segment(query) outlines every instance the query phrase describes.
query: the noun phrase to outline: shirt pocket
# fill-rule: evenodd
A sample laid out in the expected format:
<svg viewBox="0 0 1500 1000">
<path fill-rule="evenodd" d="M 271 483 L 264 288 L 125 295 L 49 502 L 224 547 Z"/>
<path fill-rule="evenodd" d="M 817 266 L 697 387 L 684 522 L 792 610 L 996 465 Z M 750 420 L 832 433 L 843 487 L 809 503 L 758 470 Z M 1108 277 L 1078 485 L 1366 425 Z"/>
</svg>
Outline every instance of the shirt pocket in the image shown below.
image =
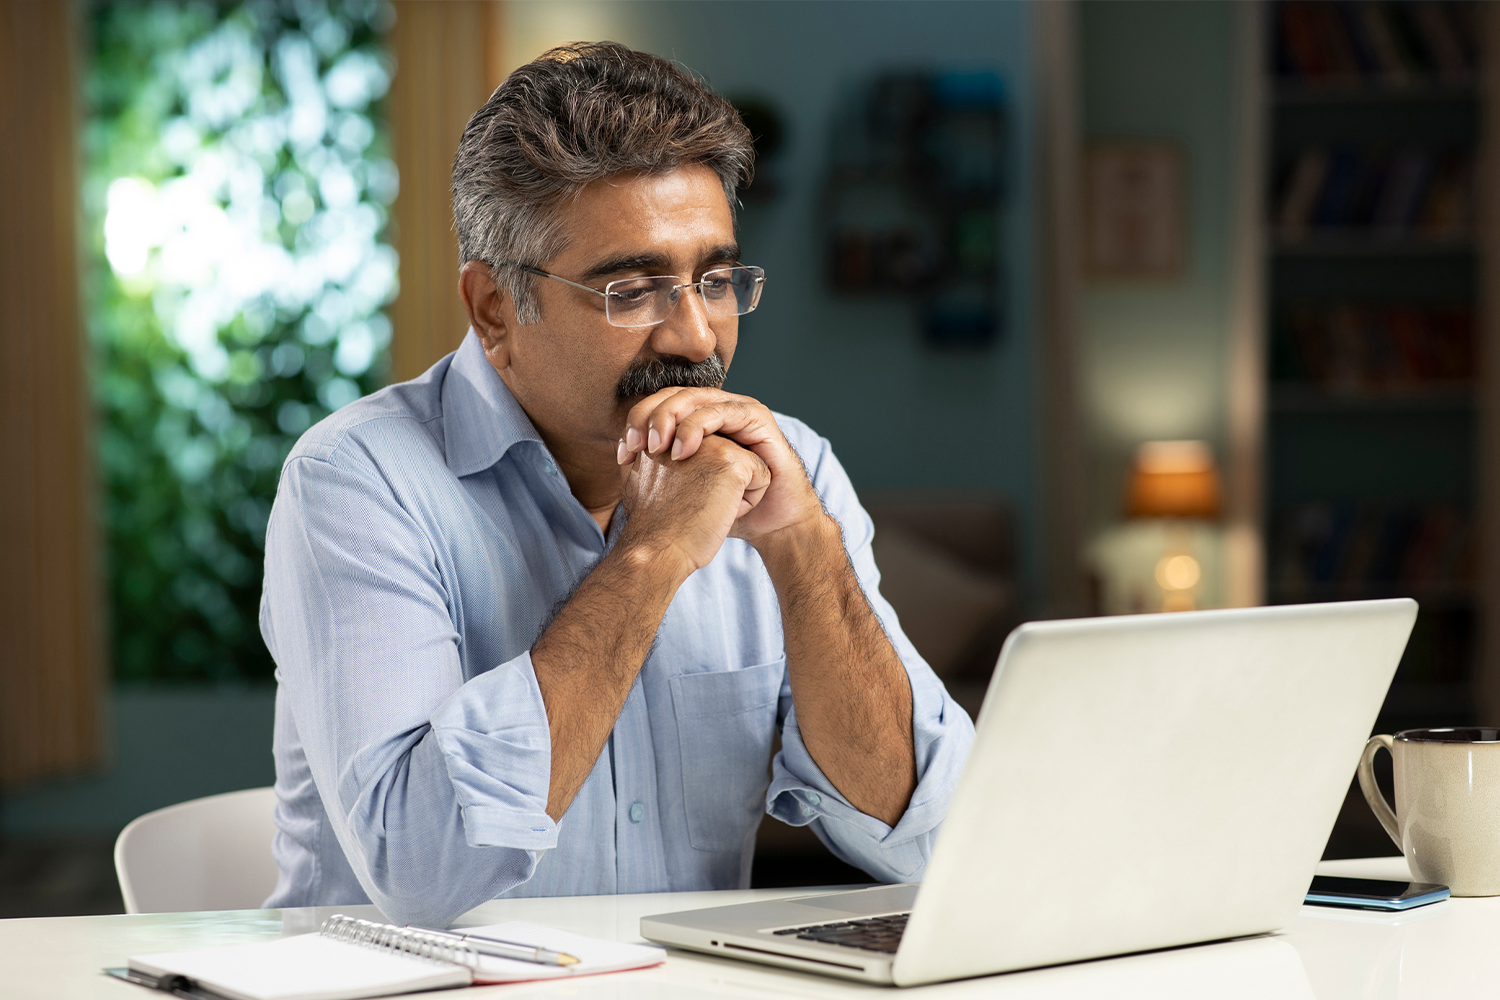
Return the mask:
<svg viewBox="0 0 1500 1000">
<path fill-rule="evenodd" d="M 735 670 L 685 674 L 672 678 L 671 686 L 682 767 L 683 797 L 690 842 L 695 849 L 719 852 L 740 850 L 764 813 L 764 797 L 769 784 L 769 765 L 779 695 L 785 670 L 785 659 Z"/>
</svg>

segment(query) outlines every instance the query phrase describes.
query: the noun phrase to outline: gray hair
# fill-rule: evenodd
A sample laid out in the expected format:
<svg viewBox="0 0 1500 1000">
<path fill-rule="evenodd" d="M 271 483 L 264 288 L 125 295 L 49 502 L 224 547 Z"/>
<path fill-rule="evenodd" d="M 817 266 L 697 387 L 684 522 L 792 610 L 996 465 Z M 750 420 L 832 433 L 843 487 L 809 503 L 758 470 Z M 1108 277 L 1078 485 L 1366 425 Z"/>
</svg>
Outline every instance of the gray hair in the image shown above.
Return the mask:
<svg viewBox="0 0 1500 1000">
<path fill-rule="evenodd" d="M 512 73 L 468 122 L 454 160 L 452 185 L 454 224 L 459 244 L 459 265 L 474 259 L 491 264 L 496 282 L 512 298 L 518 321 L 531 324 L 541 319 L 531 276 L 508 263 L 542 267 L 566 246 L 557 208 L 591 182 L 620 174 L 654 174 L 699 162 L 717 173 L 733 212 L 738 188 L 748 184 L 753 172 L 752 138 L 732 105 L 679 65 L 613 42 L 560 45 Z"/>
</svg>

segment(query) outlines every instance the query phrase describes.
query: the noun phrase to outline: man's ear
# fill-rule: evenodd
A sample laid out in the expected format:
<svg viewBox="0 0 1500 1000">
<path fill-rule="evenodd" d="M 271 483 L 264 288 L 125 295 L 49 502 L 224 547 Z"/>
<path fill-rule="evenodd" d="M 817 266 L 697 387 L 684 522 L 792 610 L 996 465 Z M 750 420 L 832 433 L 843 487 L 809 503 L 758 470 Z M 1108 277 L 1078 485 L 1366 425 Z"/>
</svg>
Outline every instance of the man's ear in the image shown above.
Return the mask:
<svg viewBox="0 0 1500 1000">
<path fill-rule="evenodd" d="M 509 335 L 515 322 L 514 311 L 501 288 L 495 281 L 491 265 L 482 260 L 469 260 L 461 267 L 458 284 L 459 294 L 466 308 L 471 325 L 480 340 L 487 357 L 498 370 L 508 365 Z"/>
</svg>

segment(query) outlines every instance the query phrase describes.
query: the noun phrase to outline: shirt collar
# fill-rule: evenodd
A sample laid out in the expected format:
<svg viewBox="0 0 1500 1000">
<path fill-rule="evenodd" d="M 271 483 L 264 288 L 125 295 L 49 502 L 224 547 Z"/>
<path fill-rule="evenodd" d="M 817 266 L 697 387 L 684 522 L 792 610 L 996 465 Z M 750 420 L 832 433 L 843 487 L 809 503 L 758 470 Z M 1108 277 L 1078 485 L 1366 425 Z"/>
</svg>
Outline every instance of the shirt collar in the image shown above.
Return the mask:
<svg viewBox="0 0 1500 1000">
<path fill-rule="evenodd" d="M 471 327 L 455 356 L 443 383 L 442 402 L 446 459 L 451 470 L 460 478 L 494 466 L 515 443 L 522 441 L 542 441 L 531 421 L 485 356 L 479 339 Z"/>
</svg>

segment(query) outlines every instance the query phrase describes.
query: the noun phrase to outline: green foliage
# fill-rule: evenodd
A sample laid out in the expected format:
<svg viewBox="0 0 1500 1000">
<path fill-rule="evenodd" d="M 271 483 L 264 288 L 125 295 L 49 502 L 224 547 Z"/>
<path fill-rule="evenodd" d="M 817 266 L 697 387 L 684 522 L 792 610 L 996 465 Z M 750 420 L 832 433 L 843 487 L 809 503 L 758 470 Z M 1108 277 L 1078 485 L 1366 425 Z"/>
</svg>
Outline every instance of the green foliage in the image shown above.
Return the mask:
<svg viewBox="0 0 1500 1000">
<path fill-rule="evenodd" d="M 87 296 L 106 513 L 115 674 L 122 680 L 268 679 L 273 667 L 257 630 L 264 536 L 279 469 L 293 442 L 310 424 L 382 383 L 390 327 L 381 310 L 396 293 L 396 258 L 384 235 L 396 184 L 380 104 L 392 71 L 380 37 L 393 16 L 387 3 L 262 1 L 236 5 L 99 3 L 90 9 L 92 57 L 86 76 L 88 111 L 84 129 Z"/>
</svg>

